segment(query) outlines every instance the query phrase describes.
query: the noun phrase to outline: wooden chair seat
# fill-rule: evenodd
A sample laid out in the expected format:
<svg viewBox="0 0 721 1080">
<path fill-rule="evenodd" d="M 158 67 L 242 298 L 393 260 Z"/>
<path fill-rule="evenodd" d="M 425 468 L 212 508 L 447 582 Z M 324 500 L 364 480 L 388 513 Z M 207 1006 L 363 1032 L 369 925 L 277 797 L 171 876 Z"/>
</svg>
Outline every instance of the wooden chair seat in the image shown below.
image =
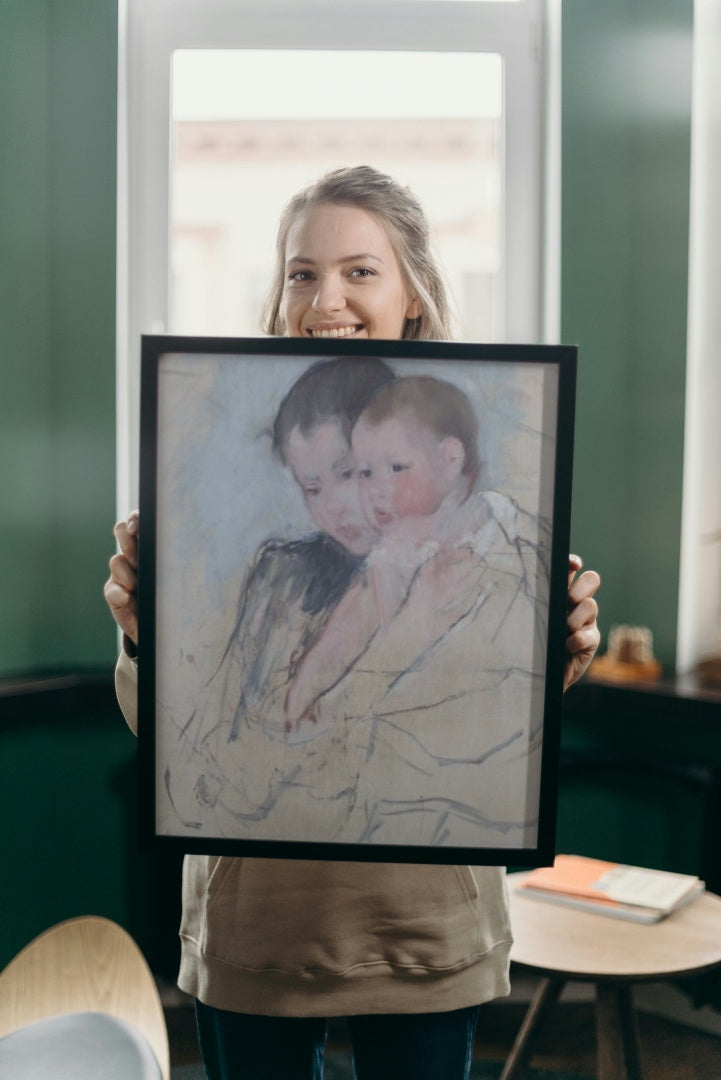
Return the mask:
<svg viewBox="0 0 721 1080">
<path fill-rule="evenodd" d="M 164 1014 L 154 979 L 139 948 L 125 930 L 110 920 L 95 916 L 84 916 L 57 924 L 29 943 L 0 974 L 0 1038 L 39 1021 L 75 1014 L 105 1014 L 140 1032 L 151 1048 L 164 1080 L 169 1080 L 170 1069 L 167 1031 Z"/>
</svg>

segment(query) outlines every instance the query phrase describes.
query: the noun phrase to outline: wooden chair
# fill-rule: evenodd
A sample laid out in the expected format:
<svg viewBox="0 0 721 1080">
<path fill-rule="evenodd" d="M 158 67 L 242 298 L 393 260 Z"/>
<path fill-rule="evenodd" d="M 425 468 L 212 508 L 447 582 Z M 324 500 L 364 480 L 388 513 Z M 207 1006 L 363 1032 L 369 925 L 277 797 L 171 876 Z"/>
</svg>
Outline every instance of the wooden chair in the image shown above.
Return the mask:
<svg viewBox="0 0 721 1080">
<path fill-rule="evenodd" d="M 53 1042 L 56 1054 L 78 1053 L 78 1068 L 57 1075 L 72 1075 L 78 1079 L 99 1073 L 84 1070 L 93 1046 L 114 1047 L 101 1074 L 145 1079 L 153 1075 L 168 1080 L 170 1073 L 168 1040 L 165 1019 L 155 982 L 141 951 L 123 928 L 104 917 L 84 916 L 57 924 L 34 939 L 0 972 L 0 1074 L 3 1074 L 3 1055 L 13 1063 L 13 1076 L 22 1076 L 25 1058 L 41 1052 L 43 1040 Z M 126 1044 L 129 1050 L 125 1072 L 121 1064 Z M 54 1072 L 44 1072 L 48 1080 L 53 1080 Z M 106 1033 L 111 1042 L 102 1043 Z"/>
</svg>

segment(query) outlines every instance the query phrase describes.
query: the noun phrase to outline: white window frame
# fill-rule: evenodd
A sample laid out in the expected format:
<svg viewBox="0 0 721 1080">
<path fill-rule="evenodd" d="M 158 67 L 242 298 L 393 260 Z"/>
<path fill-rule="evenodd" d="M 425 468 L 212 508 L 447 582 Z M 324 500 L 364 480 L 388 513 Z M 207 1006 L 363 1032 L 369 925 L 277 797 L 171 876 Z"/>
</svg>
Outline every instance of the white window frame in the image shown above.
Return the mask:
<svg viewBox="0 0 721 1080">
<path fill-rule="evenodd" d="M 717 416 L 721 399 L 721 367 L 718 355 L 721 320 L 718 293 L 721 282 L 721 259 L 718 242 L 721 217 L 718 200 L 718 185 L 721 178 L 721 149 L 718 138 L 720 112 L 718 88 L 718 67 L 721 56 L 721 0 L 696 0 L 694 12 L 688 318 L 686 370 L 684 462 L 676 669 L 680 675 L 691 673 L 698 662 L 721 653 L 721 546 L 718 535 L 721 524 L 721 484 L 718 477 L 721 458 L 721 433 Z"/>
<path fill-rule="evenodd" d="M 172 53 L 177 49 L 334 49 L 498 52 L 504 59 L 505 174 L 504 233 L 506 311 L 504 340 L 520 342 L 557 341 L 559 321 L 560 242 L 559 182 L 560 172 L 560 0 L 523 0 L 517 3 L 489 0 L 293 0 L 119 0 L 117 351 L 117 412 L 118 512 L 121 517 L 137 502 L 139 427 L 139 349 L 141 333 L 164 333 L 167 326 L 169 261 L 170 94 Z"/>
</svg>

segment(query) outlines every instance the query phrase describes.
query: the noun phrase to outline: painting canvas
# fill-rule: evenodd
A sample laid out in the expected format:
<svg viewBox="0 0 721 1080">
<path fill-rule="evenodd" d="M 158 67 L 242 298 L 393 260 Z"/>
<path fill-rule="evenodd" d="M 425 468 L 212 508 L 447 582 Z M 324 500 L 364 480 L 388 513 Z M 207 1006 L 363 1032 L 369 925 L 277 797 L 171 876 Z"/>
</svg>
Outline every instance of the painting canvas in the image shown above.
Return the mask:
<svg viewBox="0 0 721 1080">
<path fill-rule="evenodd" d="M 576 355 L 570 347 L 324 340 L 155 337 L 142 339 L 139 722 L 142 839 L 146 845 L 197 852 L 311 858 L 533 865 L 553 858 L 565 625 Z"/>
</svg>

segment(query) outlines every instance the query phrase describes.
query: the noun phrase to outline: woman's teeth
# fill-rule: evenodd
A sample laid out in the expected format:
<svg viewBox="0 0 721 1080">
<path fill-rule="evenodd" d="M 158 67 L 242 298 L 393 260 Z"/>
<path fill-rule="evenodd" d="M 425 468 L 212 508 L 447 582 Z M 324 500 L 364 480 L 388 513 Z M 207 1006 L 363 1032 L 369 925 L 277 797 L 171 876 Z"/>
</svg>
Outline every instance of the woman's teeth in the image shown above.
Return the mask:
<svg viewBox="0 0 721 1080">
<path fill-rule="evenodd" d="M 309 330 L 312 337 L 329 338 L 347 337 L 356 333 L 360 328 L 358 325 L 327 329 L 323 329 L 317 330 L 313 329 Z"/>
</svg>

